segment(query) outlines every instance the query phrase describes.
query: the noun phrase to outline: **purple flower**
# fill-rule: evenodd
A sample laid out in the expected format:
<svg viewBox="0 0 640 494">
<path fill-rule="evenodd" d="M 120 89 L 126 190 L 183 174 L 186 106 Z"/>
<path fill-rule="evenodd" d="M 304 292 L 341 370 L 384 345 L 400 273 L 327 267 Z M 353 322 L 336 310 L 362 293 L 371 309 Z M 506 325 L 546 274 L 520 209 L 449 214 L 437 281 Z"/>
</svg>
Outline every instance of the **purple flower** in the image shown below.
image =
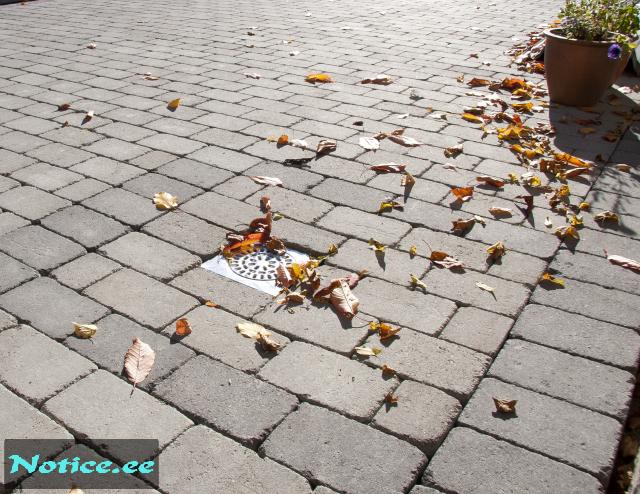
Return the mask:
<svg viewBox="0 0 640 494">
<path fill-rule="evenodd" d="M 608 58 L 613 60 L 617 60 L 621 58 L 622 52 L 622 48 L 616 43 L 614 43 L 609 47 L 608 52 Z"/>
</svg>

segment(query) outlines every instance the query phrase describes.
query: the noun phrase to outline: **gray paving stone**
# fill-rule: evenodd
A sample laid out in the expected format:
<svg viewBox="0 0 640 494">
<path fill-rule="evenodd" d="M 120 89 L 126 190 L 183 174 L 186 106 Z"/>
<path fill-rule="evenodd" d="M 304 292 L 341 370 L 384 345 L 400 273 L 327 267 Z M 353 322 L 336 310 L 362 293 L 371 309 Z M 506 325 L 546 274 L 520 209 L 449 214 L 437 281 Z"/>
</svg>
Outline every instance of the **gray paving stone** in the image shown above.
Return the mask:
<svg viewBox="0 0 640 494">
<path fill-rule="evenodd" d="M 133 165 L 148 170 L 154 170 L 165 164 L 175 160 L 178 156 L 160 151 L 154 150 L 129 161 Z"/>
<path fill-rule="evenodd" d="M 296 220 L 307 223 L 312 223 L 323 216 L 333 207 L 330 203 L 311 197 L 307 194 L 302 194 L 298 192 L 280 187 L 268 187 L 252 195 L 245 201 L 259 208 L 261 197 L 268 196 L 271 200 L 273 211 L 279 213 Z"/>
<path fill-rule="evenodd" d="M 106 138 L 89 145 L 84 150 L 113 159 L 117 161 L 121 161 L 130 160 L 144 154 L 149 151 L 149 149 L 140 145 L 131 143 L 117 139 L 111 138 Z"/>
<path fill-rule="evenodd" d="M 181 209 L 193 215 L 233 231 L 242 231 L 247 227 L 253 219 L 264 215 L 259 208 L 212 192 L 207 192 L 181 205 Z"/>
<path fill-rule="evenodd" d="M 258 141 L 255 137 L 249 136 L 235 132 L 216 128 L 211 128 L 192 136 L 192 139 L 204 142 L 208 144 L 220 146 L 236 150 L 240 150 Z"/>
<path fill-rule="evenodd" d="M 186 489 L 193 492 L 204 492 L 214 486 L 222 492 L 233 494 L 253 493 L 258 494 L 269 494 L 275 492 L 282 494 L 310 494 L 311 490 L 306 480 L 301 476 L 268 458 L 262 458 L 252 451 L 202 425 L 198 425 L 190 429 L 179 437 L 163 451 L 159 458 L 163 465 L 161 474 L 160 487 L 165 492 L 173 492 Z M 211 468 L 211 458 L 216 458 L 216 468 Z"/>
<path fill-rule="evenodd" d="M 89 208 L 94 209 L 104 214 L 128 225 L 133 226 L 139 226 L 161 215 L 163 213 L 156 209 L 152 201 L 144 198 L 136 194 L 118 188 L 114 188 L 105 191 L 82 202 L 82 204 Z"/>
<path fill-rule="evenodd" d="M 369 359 L 368 363 L 381 368 L 384 363 L 396 370 L 400 377 L 413 380 L 439 388 L 455 396 L 459 399 L 464 400 L 473 392 L 489 365 L 489 359 L 484 355 L 463 347 L 404 328 L 397 337 L 390 341 L 381 342 L 376 335 L 372 335 L 367 341 L 367 346 L 376 346 L 383 349 L 383 353 L 376 359 Z"/>
<path fill-rule="evenodd" d="M 0 452 L 4 455 L 4 439 L 59 439 L 59 444 L 49 443 L 43 443 L 42 456 L 54 456 L 60 449 L 73 445 L 74 437 L 60 425 L 50 418 L 4 387 L 0 384 L 0 401 L 3 405 L 0 410 Z M 0 483 L 4 483 L 4 467 L 0 473 Z"/>
<path fill-rule="evenodd" d="M 16 319 L 12 316 L 4 311 L 0 310 L 0 331 L 17 325 L 18 324 Z"/>
<path fill-rule="evenodd" d="M 188 159 L 182 158 L 161 166 L 156 172 L 205 189 L 208 189 L 218 184 L 224 183 L 234 176 L 233 174 L 225 170 L 196 161 Z"/>
<path fill-rule="evenodd" d="M 332 231 L 367 241 L 372 238 L 384 244 L 389 245 L 395 244 L 410 230 L 410 226 L 400 221 L 340 206 L 331 211 L 317 223 L 320 227 L 328 229 Z"/>
<path fill-rule="evenodd" d="M 139 232 L 131 232 L 99 248 L 99 253 L 116 261 L 125 266 L 130 267 L 158 279 L 168 280 L 201 263 L 199 258 L 182 249 L 153 237 Z"/>
<path fill-rule="evenodd" d="M 27 184 L 32 185 L 47 191 L 52 191 L 63 187 L 82 179 L 83 177 L 76 173 L 43 163 L 37 163 L 15 171 L 11 176 L 15 179 Z"/>
<path fill-rule="evenodd" d="M 126 181 L 138 176 L 144 174 L 144 170 L 118 161 L 102 157 L 95 157 L 69 168 L 73 171 L 113 185 L 119 185 Z"/>
<path fill-rule="evenodd" d="M 202 189 L 156 173 L 148 173 L 123 184 L 123 188 L 130 191 L 145 197 L 152 199 L 156 193 L 163 191 L 168 192 L 177 197 L 179 203 L 187 200 L 202 193 Z"/>
<path fill-rule="evenodd" d="M 145 146 L 162 151 L 178 155 L 186 155 L 194 152 L 204 146 L 204 144 L 199 142 L 169 134 L 155 134 L 155 135 L 145 138 L 139 141 L 139 144 Z"/>
<path fill-rule="evenodd" d="M 84 291 L 87 295 L 128 316 L 143 325 L 159 329 L 188 311 L 198 305 L 195 299 L 137 272 L 127 269 L 123 269 L 92 285 Z"/>
<path fill-rule="evenodd" d="M 27 226 L 7 233 L 0 238 L 0 250 L 38 270 L 47 271 L 86 253 L 85 249 L 78 244 L 38 226 Z"/>
<path fill-rule="evenodd" d="M 260 159 L 234 151 L 214 146 L 209 146 L 198 150 L 188 155 L 188 158 L 231 171 L 237 172 L 241 172 L 259 163 Z"/>
<path fill-rule="evenodd" d="M 411 189 L 407 197 L 405 187 L 400 184 L 401 180 L 399 175 L 395 174 L 380 174 L 367 183 L 368 186 L 383 190 L 401 197 L 406 197 L 408 202 L 414 198 L 433 203 L 438 203 L 450 193 L 450 188 L 442 184 L 435 182 L 417 178 L 415 184 Z M 408 165 L 406 169 L 414 175 L 417 173 L 411 165 Z"/>
<path fill-rule="evenodd" d="M 98 132 L 107 136 L 123 140 L 130 142 L 134 142 L 154 134 L 155 132 L 136 125 L 120 122 L 115 122 L 100 127 Z"/>
<path fill-rule="evenodd" d="M 0 381 L 10 389 L 34 404 L 39 405 L 75 381 L 98 368 L 88 360 L 69 350 L 59 343 L 28 326 L 23 325 L 3 331 L 0 336 Z M 59 364 L 64 361 L 64 365 Z"/>
<path fill-rule="evenodd" d="M 379 493 L 404 492 L 413 484 L 414 480 L 426 463 L 426 457 L 416 448 L 398 439 L 330 411 L 304 403 L 300 409 L 287 417 L 261 446 L 261 451 L 271 458 L 305 475 L 313 482 L 321 483 L 341 492 L 354 493 Z"/>
<path fill-rule="evenodd" d="M 80 202 L 101 192 L 111 187 L 107 184 L 91 178 L 86 179 L 83 179 L 70 185 L 56 191 L 55 194 L 59 196 L 74 202 Z"/>
<path fill-rule="evenodd" d="M 183 345 L 172 343 L 169 339 L 126 318 L 116 314 L 112 314 L 95 322 L 98 329 L 95 334 L 90 340 L 77 338 L 73 335 L 68 337 L 64 342 L 65 345 L 94 362 L 102 368 L 119 375 L 123 369 L 124 356 L 131 345 L 133 339 L 137 337 L 152 347 L 156 354 L 155 362 L 150 374 L 139 386 L 144 389 L 148 388 L 195 355 L 193 351 Z"/>
<path fill-rule="evenodd" d="M 325 254 L 331 244 L 339 245 L 346 239 L 343 236 L 287 218 L 283 218 L 275 222 L 273 229 L 273 234 L 281 238 L 287 246 L 311 254 Z"/>
<path fill-rule="evenodd" d="M 38 276 L 38 273 L 29 267 L 7 255 L 0 253 L 0 293 L 5 292 L 25 282 Z"/>
<path fill-rule="evenodd" d="M 80 435 L 87 439 L 88 443 L 101 450 L 101 445 L 96 443 L 93 439 L 153 438 L 158 440 L 160 449 L 164 447 L 192 424 L 190 420 L 171 407 L 163 403 L 139 389 L 131 394 L 131 384 L 105 371 L 100 370 L 79 381 L 45 403 L 43 411 L 63 423 L 75 435 Z M 120 460 L 127 460 L 127 448 L 117 449 L 107 446 L 104 452 Z M 96 389 L 100 392 L 101 400 L 95 400 Z M 86 420 L 87 416 L 91 417 L 95 420 Z"/>
<path fill-rule="evenodd" d="M 459 402 L 449 395 L 435 388 L 411 381 L 406 380 L 393 392 L 398 398 L 398 406 L 390 406 L 385 403 L 376 414 L 371 424 L 386 432 L 394 435 L 417 446 L 429 456 L 434 453 L 449 432 L 462 408 Z"/>
<path fill-rule="evenodd" d="M 29 221 L 26 220 L 10 212 L 0 212 L 0 236 L 24 226 L 29 225 Z"/>
<path fill-rule="evenodd" d="M 30 220 L 37 220 L 55 211 L 71 204 L 70 202 L 30 186 L 23 186 L 14 188 L 0 194 L 0 207 L 13 212 Z"/>
<path fill-rule="evenodd" d="M 41 221 L 42 225 L 60 234 L 75 240 L 87 248 L 94 248 L 122 235 L 126 233 L 129 229 L 120 223 L 112 219 L 79 205 L 75 205 L 57 212 L 45 218 Z"/>
<path fill-rule="evenodd" d="M 293 342 L 262 368 L 259 374 L 260 377 L 299 396 L 306 401 L 326 407 L 360 421 L 369 421 L 384 400 L 385 395 L 399 383 L 394 378 L 383 380 L 379 372 L 363 364 L 309 344 L 301 342 Z M 309 366 L 309 362 L 314 362 L 314 366 Z"/>
<path fill-rule="evenodd" d="M 513 324 L 513 320 L 497 314 L 472 307 L 461 307 L 454 315 L 440 335 L 442 339 L 465 346 L 474 350 L 493 356 L 497 353 L 508 334 Z"/>
<path fill-rule="evenodd" d="M 114 272 L 122 268 L 120 264 L 94 253 L 90 253 L 61 266 L 50 273 L 50 276 L 59 282 L 75 290 L 81 290 Z"/>
<path fill-rule="evenodd" d="M 381 204 L 387 198 L 394 196 L 386 192 L 363 185 L 354 184 L 343 180 L 328 178 L 318 185 L 308 191 L 310 195 L 323 199 L 332 203 L 351 207 L 356 209 L 373 213 L 377 212 Z"/>
<path fill-rule="evenodd" d="M 245 176 L 239 175 L 241 176 L 235 176 L 218 185 L 212 189 L 212 191 L 228 197 L 240 200 L 246 199 L 253 194 L 265 187 L 257 183 Z"/>
<path fill-rule="evenodd" d="M 12 188 L 20 186 L 20 182 L 17 181 L 8 177 L 0 176 L 0 192 L 4 192 Z"/>
<path fill-rule="evenodd" d="M 443 491 L 439 491 L 430 487 L 428 487 L 420 485 L 416 485 L 410 492 L 410 494 L 439 494 Z"/>
<path fill-rule="evenodd" d="M 593 359 L 610 365 L 614 365 L 633 372 L 637 369 L 640 352 L 640 336 L 633 330 L 544 306 L 532 304 L 526 307 L 513 327 L 512 336 L 559 349 L 568 353 Z"/>
<path fill-rule="evenodd" d="M 41 277 L 26 283 L 0 296 L 0 306 L 23 321 L 55 339 L 61 339 L 73 332 L 72 322 L 91 323 L 103 316 L 108 312 L 106 308 L 84 297 L 48 278 Z"/>
<path fill-rule="evenodd" d="M 244 174 L 248 176 L 271 176 L 280 178 L 283 182 L 287 184 L 287 188 L 302 193 L 312 186 L 320 183 L 323 179 L 322 175 L 312 172 L 306 169 L 302 169 L 290 166 L 285 166 L 279 163 L 271 162 L 263 162 L 245 171 Z"/>
<path fill-rule="evenodd" d="M 463 411 L 459 419 L 460 424 L 469 426 L 497 437 L 587 471 L 595 476 L 605 484 L 612 470 L 616 454 L 616 447 L 621 431 L 621 425 L 617 420 L 557 399 L 492 379 L 484 379 Z M 518 400 L 516 415 L 507 419 L 497 416 L 492 397 Z"/>
<path fill-rule="evenodd" d="M 22 154 L 15 153 L 9 150 L 3 149 L 2 151 L 2 155 L 0 158 L 0 173 L 7 174 L 26 166 L 33 164 L 36 160 Z"/>
<path fill-rule="evenodd" d="M 174 118 L 162 118 L 146 124 L 147 128 L 160 132 L 176 136 L 185 137 L 189 137 L 197 133 L 206 130 L 205 126 Z"/>
<path fill-rule="evenodd" d="M 104 117 L 134 125 L 139 126 L 160 118 L 159 116 L 131 107 L 130 108 L 124 107 L 116 108 L 108 112 L 103 114 Z"/>
<path fill-rule="evenodd" d="M 559 492 L 575 494 L 600 494 L 604 491 L 597 479 L 588 474 L 564 464 L 469 429 L 459 427 L 453 429 L 430 463 L 422 480 L 423 483 L 432 484 L 448 492 L 459 492 L 479 494 L 515 492 L 525 494 L 553 494 Z M 430 490 L 417 490 L 419 494 L 435 492 Z"/>
<path fill-rule="evenodd" d="M 24 153 L 38 147 L 50 143 L 46 140 L 20 131 L 13 131 L 0 135 L 0 147 L 4 148 L 17 153 Z M 47 136 L 48 133 L 43 135 Z"/>
<path fill-rule="evenodd" d="M 489 374 L 502 380 L 548 395 L 553 396 L 622 420 L 626 417 L 635 383 L 634 376 L 626 371 L 578 357 L 568 355 L 559 351 L 517 339 L 510 339 L 505 345 L 492 365 Z"/>
<path fill-rule="evenodd" d="M 4 124 L 9 128 L 35 135 L 41 134 L 58 127 L 58 124 L 47 120 L 31 116 L 24 116 L 24 117 L 16 119 Z"/>
<path fill-rule="evenodd" d="M 574 280 L 566 280 L 564 289 L 555 290 L 539 285 L 534 291 L 531 300 L 536 303 L 574 312 L 580 311 L 583 315 L 615 324 L 637 328 L 640 324 L 640 316 L 634 309 L 640 302 L 639 296 L 616 290 L 608 289 L 595 285 Z"/>
<path fill-rule="evenodd" d="M 89 130 L 77 128 L 72 126 L 66 126 L 68 127 L 51 130 L 41 136 L 55 142 L 78 148 L 95 142 L 99 140 L 101 136 Z M 86 148 L 82 150 L 92 153 L 94 151 Z M 103 146 L 98 146 L 97 150 L 103 149 Z M 45 140 L 42 145 L 49 143 Z M 97 154 L 102 154 L 98 152 Z"/>
<path fill-rule="evenodd" d="M 297 407 L 298 401 L 296 397 L 267 383 L 201 355 L 185 364 L 156 387 L 155 394 L 218 431 L 237 440 L 244 445 L 254 448 L 258 446 L 280 421 Z M 208 376 L 204 383 L 199 377 Z"/>
</svg>

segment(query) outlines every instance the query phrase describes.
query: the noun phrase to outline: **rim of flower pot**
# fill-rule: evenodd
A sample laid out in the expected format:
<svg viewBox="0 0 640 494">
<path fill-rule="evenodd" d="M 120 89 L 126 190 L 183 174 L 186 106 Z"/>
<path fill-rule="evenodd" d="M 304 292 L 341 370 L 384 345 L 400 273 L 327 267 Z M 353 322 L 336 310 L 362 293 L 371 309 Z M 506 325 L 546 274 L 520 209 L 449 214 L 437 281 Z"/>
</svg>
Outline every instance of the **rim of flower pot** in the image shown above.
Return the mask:
<svg viewBox="0 0 640 494">
<path fill-rule="evenodd" d="M 612 39 L 607 41 L 592 41 L 580 40 L 568 38 L 559 33 L 563 31 L 563 28 L 552 28 L 544 31 L 544 36 L 547 38 L 552 38 L 560 40 L 567 43 L 581 45 L 603 46 L 607 46 L 612 44 L 616 42 L 615 37 L 619 36 L 619 34 L 611 32 Z M 627 36 L 630 40 L 632 39 Z"/>
</svg>

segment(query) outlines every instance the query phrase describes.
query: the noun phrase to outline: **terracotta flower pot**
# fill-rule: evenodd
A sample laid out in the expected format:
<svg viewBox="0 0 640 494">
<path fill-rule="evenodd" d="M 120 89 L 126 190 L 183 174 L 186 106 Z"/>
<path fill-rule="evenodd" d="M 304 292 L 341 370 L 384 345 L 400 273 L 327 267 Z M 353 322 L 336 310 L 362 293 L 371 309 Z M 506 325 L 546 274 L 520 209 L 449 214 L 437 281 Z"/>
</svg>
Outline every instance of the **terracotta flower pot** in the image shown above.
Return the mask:
<svg viewBox="0 0 640 494">
<path fill-rule="evenodd" d="M 624 69 L 629 59 L 630 53 L 624 51 L 618 60 L 608 58 L 608 50 L 614 41 L 597 41 L 593 42 L 568 39 L 562 35 L 562 29 L 556 28 L 545 32 L 546 41 L 545 54 L 545 74 L 551 101 L 562 104 L 574 106 L 592 106 L 596 104 L 606 91 L 615 81 Z"/>
</svg>

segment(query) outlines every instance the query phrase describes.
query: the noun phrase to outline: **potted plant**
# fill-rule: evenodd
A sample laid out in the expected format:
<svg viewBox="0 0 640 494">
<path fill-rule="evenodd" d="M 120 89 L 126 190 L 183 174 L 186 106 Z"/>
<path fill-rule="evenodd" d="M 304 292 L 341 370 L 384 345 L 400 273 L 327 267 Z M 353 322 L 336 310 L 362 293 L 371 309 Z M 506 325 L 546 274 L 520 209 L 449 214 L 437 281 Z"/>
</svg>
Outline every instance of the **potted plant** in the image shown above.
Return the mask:
<svg viewBox="0 0 640 494">
<path fill-rule="evenodd" d="M 575 106 L 593 106 L 623 71 L 629 59 L 639 27 L 639 10 L 631 0 L 567 0 L 560 14 L 561 20 L 560 25 L 545 32 L 546 43 L 545 52 L 545 71 L 550 97 L 553 102 Z"/>
</svg>

